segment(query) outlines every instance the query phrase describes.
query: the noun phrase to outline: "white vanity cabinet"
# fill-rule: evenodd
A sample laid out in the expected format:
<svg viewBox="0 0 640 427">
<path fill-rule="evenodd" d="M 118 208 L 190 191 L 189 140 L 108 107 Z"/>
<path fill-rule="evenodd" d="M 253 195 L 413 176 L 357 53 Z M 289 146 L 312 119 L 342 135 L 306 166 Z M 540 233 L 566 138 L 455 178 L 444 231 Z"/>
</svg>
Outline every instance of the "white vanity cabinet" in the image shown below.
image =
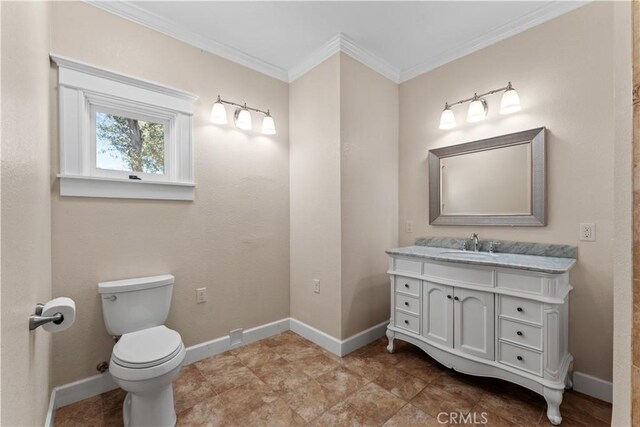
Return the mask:
<svg viewBox="0 0 640 427">
<path fill-rule="evenodd" d="M 424 259 L 419 257 L 391 255 L 389 269 L 391 284 L 391 317 L 387 332 L 389 340 L 388 350 L 392 353 L 395 339 L 400 339 L 416 345 L 442 364 L 463 373 L 501 378 L 526 387 L 544 396 L 548 405 L 547 415 L 552 424 L 560 424 L 561 420 L 559 408 L 565 386 L 571 386 L 572 357 L 568 350 L 568 295 L 571 289 L 568 279 L 568 271 L 573 261 L 565 271 L 552 272 L 501 266 L 498 255 L 490 265 L 467 264 L 458 260 Z"/>
</svg>

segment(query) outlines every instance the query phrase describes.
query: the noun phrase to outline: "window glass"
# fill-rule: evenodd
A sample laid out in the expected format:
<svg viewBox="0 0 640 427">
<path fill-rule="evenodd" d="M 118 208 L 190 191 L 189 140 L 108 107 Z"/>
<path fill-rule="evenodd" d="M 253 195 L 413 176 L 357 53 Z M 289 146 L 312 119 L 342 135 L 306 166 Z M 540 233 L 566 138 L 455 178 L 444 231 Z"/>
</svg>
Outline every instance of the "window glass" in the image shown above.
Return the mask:
<svg viewBox="0 0 640 427">
<path fill-rule="evenodd" d="M 165 166 L 165 124 L 142 120 L 96 111 L 96 167 L 99 169 L 121 171 L 140 172 L 150 174 L 163 175 Z"/>
</svg>

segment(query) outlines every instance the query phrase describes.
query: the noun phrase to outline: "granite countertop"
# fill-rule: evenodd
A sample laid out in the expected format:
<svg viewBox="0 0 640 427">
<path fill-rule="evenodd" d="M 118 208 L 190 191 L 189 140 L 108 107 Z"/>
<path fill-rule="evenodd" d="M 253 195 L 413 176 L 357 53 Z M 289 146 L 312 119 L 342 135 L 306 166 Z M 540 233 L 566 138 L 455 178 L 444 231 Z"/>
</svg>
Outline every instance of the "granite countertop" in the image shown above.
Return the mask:
<svg viewBox="0 0 640 427">
<path fill-rule="evenodd" d="M 387 250 L 386 253 L 390 255 L 411 256 L 420 258 L 459 263 L 488 266 L 512 268 L 556 274 L 564 273 L 570 270 L 577 260 L 573 258 L 530 255 L 507 253 L 498 253 L 490 254 L 487 252 L 479 252 L 477 256 L 474 251 L 463 251 L 449 248 L 421 246 L 411 246 Z"/>
</svg>

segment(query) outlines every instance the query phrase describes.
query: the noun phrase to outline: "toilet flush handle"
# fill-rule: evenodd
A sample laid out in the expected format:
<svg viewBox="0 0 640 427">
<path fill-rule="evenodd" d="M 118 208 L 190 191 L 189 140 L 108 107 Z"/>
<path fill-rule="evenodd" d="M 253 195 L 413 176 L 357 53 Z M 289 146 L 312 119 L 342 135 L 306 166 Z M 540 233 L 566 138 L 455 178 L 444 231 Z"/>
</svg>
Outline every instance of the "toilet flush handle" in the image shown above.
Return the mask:
<svg viewBox="0 0 640 427">
<path fill-rule="evenodd" d="M 102 298 L 104 299 L 108 299 L 106 300 L 114 301 L 118 298 L 117 297 L 116 295 L 109 295 L 111 296 L 106 296 Z"/>
</svg>

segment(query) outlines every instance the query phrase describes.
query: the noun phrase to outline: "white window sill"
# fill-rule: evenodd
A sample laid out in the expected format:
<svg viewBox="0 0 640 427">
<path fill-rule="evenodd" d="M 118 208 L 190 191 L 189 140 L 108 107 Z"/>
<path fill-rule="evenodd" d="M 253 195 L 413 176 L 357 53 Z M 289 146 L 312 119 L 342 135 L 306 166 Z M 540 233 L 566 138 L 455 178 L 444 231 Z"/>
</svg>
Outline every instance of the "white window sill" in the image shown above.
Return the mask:
<svg viewBox="0 0 640 427">
<path fill-rule="evenodd" d="M 60 179 L 60 196 L 112 198 L 147 199 L 166 200 L 177 200 L 190 201 L 194 200 L 195 184 L 191 183 L 183 183 L 152 181 L 127 180 L 123 179 L 79 176 L 61 175 L 57 175 Z"/>
</svg>

